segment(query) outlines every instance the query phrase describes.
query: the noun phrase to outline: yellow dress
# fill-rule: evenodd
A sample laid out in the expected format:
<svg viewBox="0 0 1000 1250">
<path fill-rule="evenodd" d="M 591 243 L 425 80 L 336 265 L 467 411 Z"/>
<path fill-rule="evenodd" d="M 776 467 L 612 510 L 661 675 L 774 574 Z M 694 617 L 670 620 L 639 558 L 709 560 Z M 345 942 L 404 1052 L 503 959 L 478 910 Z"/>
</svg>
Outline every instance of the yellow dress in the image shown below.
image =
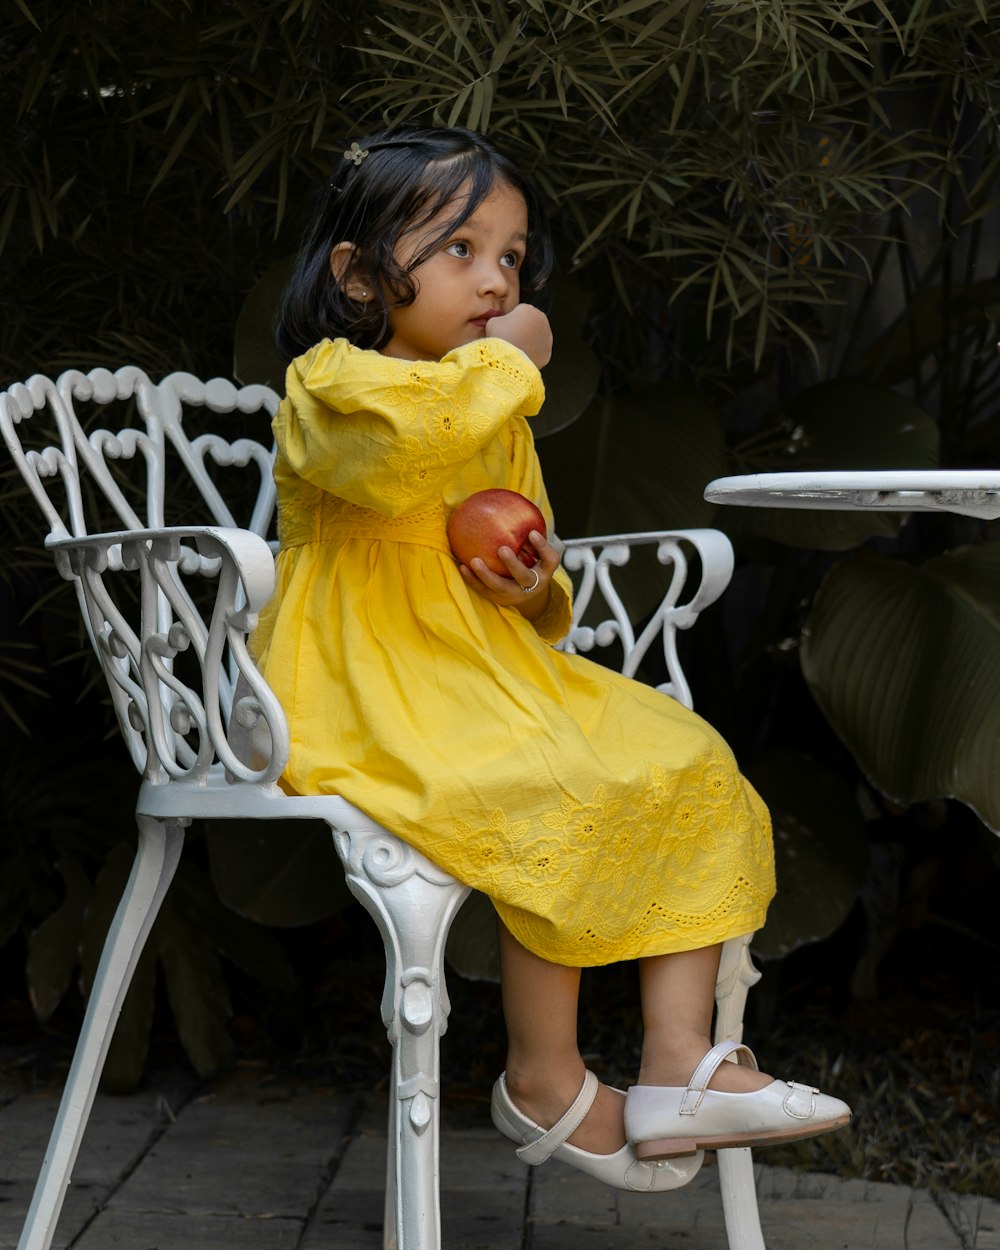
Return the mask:
<svg viewBox="0 0 1000 1250">
<path fill-rule="evenodd" d="M 505 923 L 524 946 L 554 962 L 580 967 L 699 947 L 760 928 L 774 890 L 772 843 L 766 808 L 739 773 L 729 748 L 703 720 L 668 697 L 585 659 L 553 649 L 571 621 L 570 580 L 559 570 L 544 617 L 531 624 L 514 608 L 499 607 L 466 588 L 446 540 L 446 518 L 459 501 L 478 490 L 501 485 L 527 495 L 552 519 L 528 423 L 545 398 L 539 372 L 522 352 L 499 339 L 482 339 L 452 351 L 439 362 L 408 362 L 326 339 L 289 366 L 286 398 L 274 420 L 280 535 L 276 592 L 252 639 L 255 655 L 291 722 L 291 753 L 284 781 L 295 793 L 342 795 L 461 880 L 488 894 Z"/>
</svg>

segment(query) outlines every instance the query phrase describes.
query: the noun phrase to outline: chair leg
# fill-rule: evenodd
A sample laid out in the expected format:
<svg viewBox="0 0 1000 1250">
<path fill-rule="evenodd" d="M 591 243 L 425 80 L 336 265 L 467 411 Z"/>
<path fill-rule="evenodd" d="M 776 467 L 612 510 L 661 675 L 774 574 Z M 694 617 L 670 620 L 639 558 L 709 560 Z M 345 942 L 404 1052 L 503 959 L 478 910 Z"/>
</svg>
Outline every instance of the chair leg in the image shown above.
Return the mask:
<svg viewBox="0 0 1000 1250">
<path fill-rule="evenodd" d="M 398 1250 L 398 1244 L 396 1228 L 397 1217 L 396 1210 L 396 1178 L 397 1156 L 396 1142 L 398 1110 L 395 1088 L 396 1075 L 394 1054 L 393 1063 L 393 1096 L 390 1097 L 387 1120 L 385 1186 L 383 1209 L 383 1250 Z"/>
<path fill-rule="evenodd" d="M 85 1014 L 81 1032 L 42 1167 L 18 1245 L 18 1250 L 49 1250 L 118 1017 L 137 964 L 180 857 L 187 820 L 163 820 L 138 814 L 138 845 L 132 871 L 106 939 Z"/>
<path fill-rule="evenodd" d="M 439 1151 L 439 1038 L 445 1031 L 450 1008 L 443 968 L 444 946 L 452 919 L 469 891 L 423 856 L 373 822 L 357 823 L 349 830 L 334 828 L 334 841 L 345 867 L 349 888 L 371 914 L 382 934 L 386 955 L 386 972 L 381 1015 L 394 1051 L 387 1146 L 387 1216 L 384 1237 L 385 1250 L 440 1250 Z"/>
<path fill-rule="evenodd" d="M 751 1149 L 747 1148 L 718 1150 L 721 1195 L 730 1250 L 766 1250 L 760 1225 Z M 724 944 L 716 988 L 716 1020 L 714 1041 L 732 1040 L 741 1041 L 743 1034 L 743 1019 L 748 989 L 760 979 L 760 974 L 754 966 L 749 955 L 749 944 L 753 935 L 749 934 L 742 937 L 731 939 Z"/>
</svg>

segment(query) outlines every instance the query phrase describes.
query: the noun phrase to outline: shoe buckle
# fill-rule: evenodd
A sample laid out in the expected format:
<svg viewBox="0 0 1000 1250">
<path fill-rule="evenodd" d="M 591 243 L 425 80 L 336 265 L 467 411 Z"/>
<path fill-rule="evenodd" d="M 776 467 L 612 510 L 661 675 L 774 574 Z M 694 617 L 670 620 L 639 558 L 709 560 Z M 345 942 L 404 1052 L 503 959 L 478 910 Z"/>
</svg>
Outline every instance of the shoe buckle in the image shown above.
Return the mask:
<svg viewBox="0 0 1000 1250">
<path fill-rule="evenodd" d="M 793 1081 L 788 1083 L 789 1091 L 783 1101 L 783 1110 L 790 1116 L 797 1119 L 809 1119 L 814 1115 L 816 1107 L 815 1096 L 820 1092 L 817 1088 Z"/>
</svg>

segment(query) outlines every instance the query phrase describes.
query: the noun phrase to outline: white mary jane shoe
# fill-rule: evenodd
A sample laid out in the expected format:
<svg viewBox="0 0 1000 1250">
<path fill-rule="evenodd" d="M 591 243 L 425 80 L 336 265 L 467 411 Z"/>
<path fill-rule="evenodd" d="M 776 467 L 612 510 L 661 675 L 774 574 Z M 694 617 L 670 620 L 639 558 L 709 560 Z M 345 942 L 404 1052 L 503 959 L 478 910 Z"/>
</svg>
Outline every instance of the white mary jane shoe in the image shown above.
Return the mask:
<svg viewBox="0 0 1000 1250">
<path fill-rule="evenodd" d="M 847 1124 L 852 1114 L 848 1104 L 803 1084 L 776 1080 L 756 1092 L 732 1093 L 707 1089 L 708 1083 L 721 1062 L 734 1054 L 736 1062 L 757 1069 L 755 1057 L 747 1047 L 732 1040 L 713 1045 L 696 1069 L 687 1087 L 635 1086 L 628 1090 L 625 1112 L 625 1131 L 639 1159 L 662 1159 L 685 1155 L 697 1150 L 752 1146 L 803 1139 L 832 1131 Z"/>
<path fill-rule="evenodd" d="M 676 1189 L 690 1182 L 702 1166 L 703 1154 L 699 1152 L 676 1162 L 660 1161 L 642 1162 L 628 1143 L 612 1155 L 593 1154 L 565 1142 L 589 1112 L 600 1084 L 594 1073 L 588 1070 L 579 1094 L 562 1118 L 549 1130 L 544 1129 L 522 1113 L 509 1098 L 503 1073 L 496 1082 L 492 1092 L 491 1112 L 494 1125 L 505 1137 L 519 1144 L 515 1154 L 524 1162 L 536 1166 L 551 1158 L 556 1158 L 616 1189 L 643 1192 L 660 1192 Z"/>
</svg>

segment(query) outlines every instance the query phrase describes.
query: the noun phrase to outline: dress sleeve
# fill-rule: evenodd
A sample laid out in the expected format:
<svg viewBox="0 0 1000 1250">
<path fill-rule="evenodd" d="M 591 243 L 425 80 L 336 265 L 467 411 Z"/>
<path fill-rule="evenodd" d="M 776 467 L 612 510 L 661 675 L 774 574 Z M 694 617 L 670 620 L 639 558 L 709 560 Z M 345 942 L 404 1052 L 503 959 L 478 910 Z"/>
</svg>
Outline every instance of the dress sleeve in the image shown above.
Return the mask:
<svg viewBox="0 0 1000 1250">
<path fill-rule="evenodd" d="M 533 415 L 540 409 L 545 394 L 539 371 L 523 352 L 502 340 L 486 338 L 457 348 L 437 362 L 408 362 L 353 347 L 344 340 L 323 341 L 289 366 L 285 397 L 273 424 L 279 453 L 294 474 L 350 502 L 394 517 L 440 498 L 443 486 L 516 414 Z"/>
<path fill-rule="evenodd" d="M 528 422 L 521 418 L 514 418 L 510 426 L 512 443 L 510 450 L 513 482 L 511 487 L 535 502 L 544 515 L 550 542 L 554 536 L 554 518 Z M 560 566 L 550 584 L 550 600 L 543 614 L 533 621 L 536 631 L 547 642 L 556 643 L 568 633 L 572 620 L 572 583 L 567 573 Z"/>
</svg>

